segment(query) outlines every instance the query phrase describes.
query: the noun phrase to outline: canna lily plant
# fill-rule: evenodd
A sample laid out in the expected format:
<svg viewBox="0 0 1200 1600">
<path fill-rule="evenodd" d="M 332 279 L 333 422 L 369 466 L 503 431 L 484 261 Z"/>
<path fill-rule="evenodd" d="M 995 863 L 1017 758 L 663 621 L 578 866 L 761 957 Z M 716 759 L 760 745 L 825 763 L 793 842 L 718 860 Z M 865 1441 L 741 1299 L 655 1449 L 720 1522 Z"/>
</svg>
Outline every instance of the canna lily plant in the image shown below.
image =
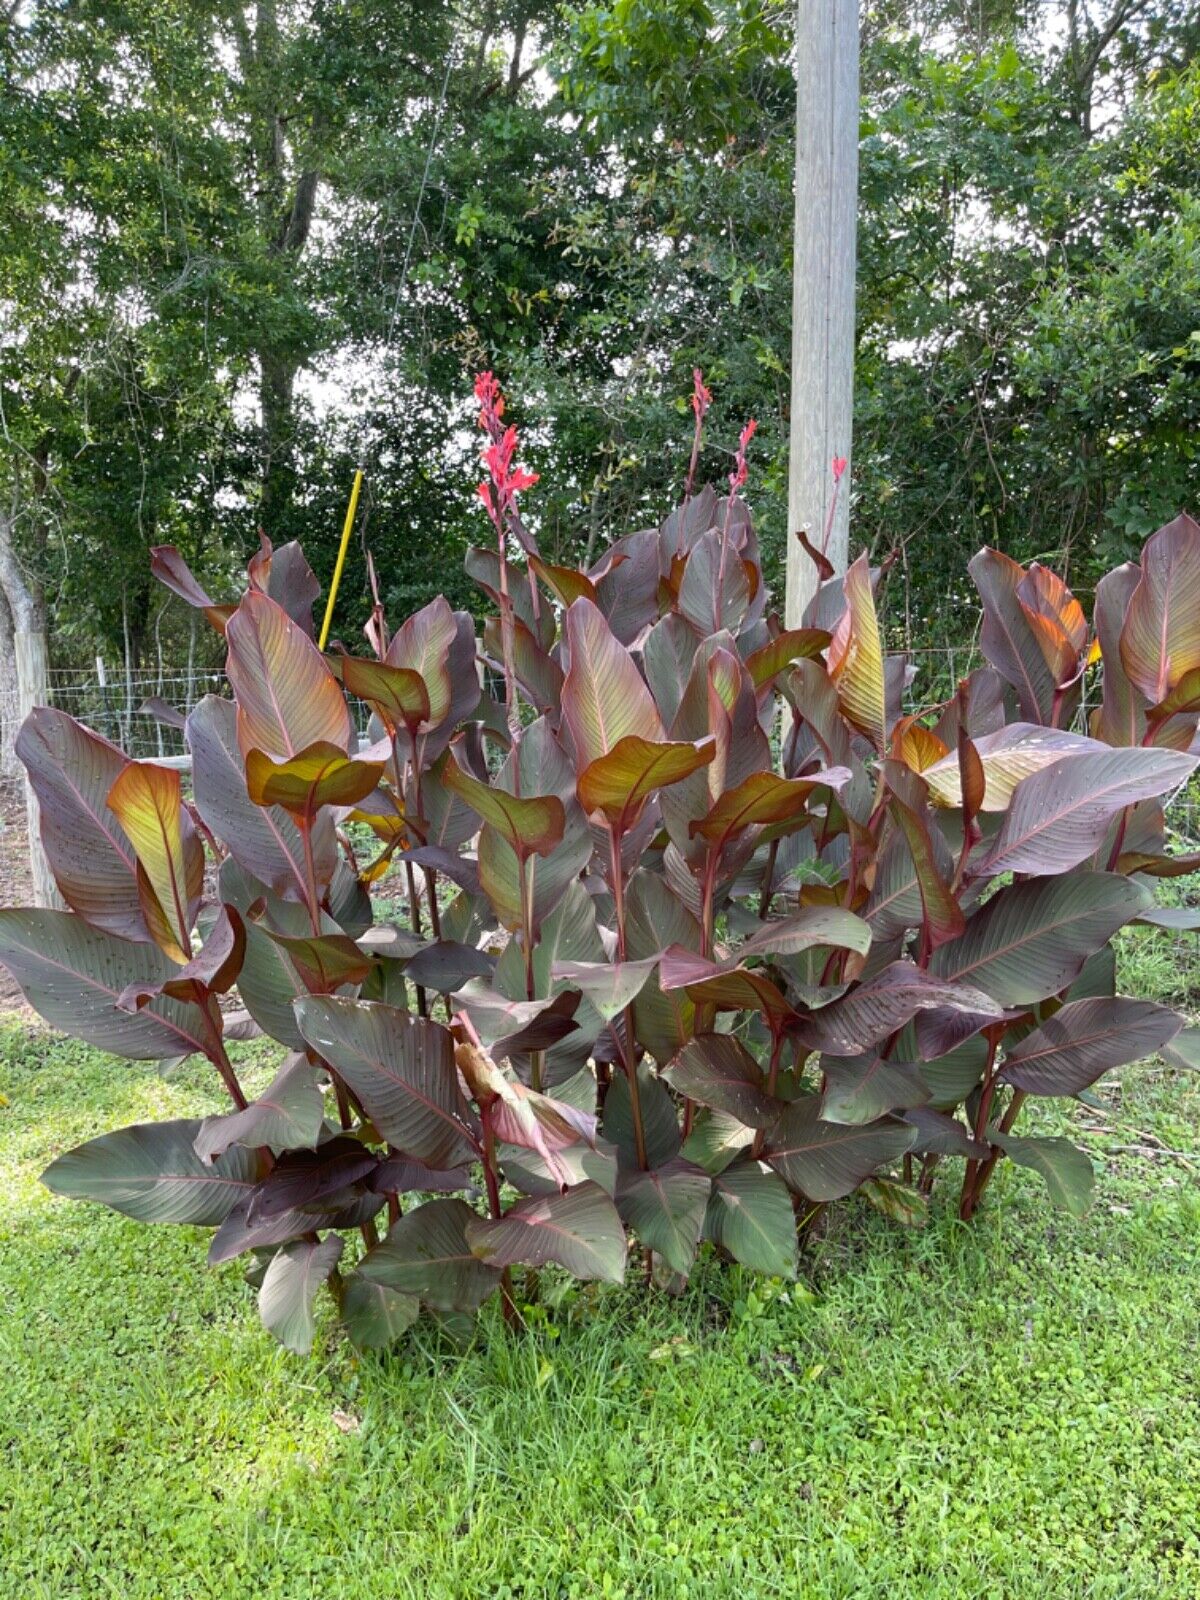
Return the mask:
<svg viewBox="0 0 1200 1600">
<path fill-rule="evenodd" d="M 228 1105 L 209 1117 L 123 1128 L 58 1156 L 44 1176 L 55 1194 L 99 1201 L 140 1220 L 210 1227 L 212 1263 L 248 1257 L 264 1323 L 291 1350 L 310 1348 L 322 1284 L 359 1347 L 389 1346 L 420 1314 L 459 1320 L 496 1293 L 514 1321 L 540 1267 L 616 1283 L 639 1247 L 659 1284 L 678 1291 L 705 1245 L 767 1274 L 795 1273 L 799 1237 L 822 1206 L 856 1192 L 901 1222 L 919 1221 L 939 1174 L 953 1178 L 962 1217 L 971 1217 L 1001 1159 L 1035 1170 L 1055 1202 L 1081 1213 L 1093 1183 L 1087 1156 L 1067 1141 L 1018 1130 L 1029 1096 L 1082 1096 L 1103 1073 L 1155 1053 L 1195 1064 L 1196 1040 L 1165 1007 L 1115 995 L 1112 935 L 1131 921 L 1179 926 L 1179 914 L 1155 908 L 1153 881 L 1200 864 L 1167 851 L 1163 803 L 1195 771 L 1200 710 L 1200 526 L 1182 515 L 1098 586 L 1092 623 L 1055 573 L 984 549 L 970 565 L 983 605 L 982 665 L 943 703 L 905 713 L 906 661 L 884 652 L 869 561 L 824 576 L 802 627 L 786 629 L 771 610 L 743 488 L 753 425 L 743 432 L 726 494 L 695 482 L 709 393 L 697 373 L 693 448 L 682 502 L 659 527 L 627 533 L 586 570 L 545 561 L 516 504 L 536 480 L 516 465 L 517 437 L 490 374 L 477 383 L 487 476 L 479 490 L 494 536 L 466 564 L 495 611 L 481 629 L 438 597 L 393 632 L 377 600 L 359 653 L 318 650 L 311 616 L 319 587 L 298 546 L 261 547 L 237 605 L 213 601 L 170 547 L 154 552 L 156 575 L 225 635 L 230 698 L 207 697 L 187 717 L 193 792 L 167 767 L 136 761 L 58 710 L 35 709 L 17 743 L 40 803 L 43 844 L 67 909 L 0 911 L 0 958 L 47 1021 L 120 1057 L 166 1062 L 194 1055 L 210 1061 Z M 274 1077 L 251 1098 L 229 1056 L 229 1040 L 258 1035 L 275 1042 Z M 1079 720 L 1085 684 L 1101 692 L 1085 730 Z M 350 704 L 370 712 L 364 738 Z"/>
</svg>

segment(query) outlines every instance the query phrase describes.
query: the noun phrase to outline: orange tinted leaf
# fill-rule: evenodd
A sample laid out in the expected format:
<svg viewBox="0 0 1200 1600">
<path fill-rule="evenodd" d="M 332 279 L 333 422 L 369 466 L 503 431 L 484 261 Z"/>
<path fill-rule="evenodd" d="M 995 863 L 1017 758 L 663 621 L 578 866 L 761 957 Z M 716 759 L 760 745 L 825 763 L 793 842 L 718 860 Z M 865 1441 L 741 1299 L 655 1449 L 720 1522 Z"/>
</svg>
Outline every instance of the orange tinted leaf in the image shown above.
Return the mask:
<svg viewBox="0 0 1200 1600">
<path fill-rule="evenodd" d="M 322 806 L 352 806 L 373 792 L 383 772 L 383 762 L 351 759 L 334 745 L 318 741 L 283 763 L 274 762 L 261 750 L 251 749 L 246 756 L 246 776 L 248 793 L 255 804 L 263 807 L 279 805 L 296 817 L 310 816 Z"/>
<path fill-rule="evenodd" d="M 703 819 L 690 823 L 689 830 L 691 837 L 699 835 L 713 841 L 719 841 L 750 826 L 804 820 L 804 802 L 813 789 L 823 784 L 838 787 L 851 776 L 846 768 L 834 768 L 807 778 L 785 779 L 771 772 L 753 772 L 734 788 L 721 795 Z"/>
<path fill-rule="evenodd" d="M 965 920 L 961 909 L 939 871 L 930 832 L 929 792 L 927 786 L 918 775 L 899 762 L 889 761 L 883 764 L 884 779 L 892 796 L 890 807 L 893 817 L 903 833 L 915 868 L 930 951 L 960 934 L 965 930 Z"/>
<path fill-rule="evenodd" d="M 670 743 L 645 740 L 633 734 L 620 740 L 612 750 L 590 763 L 578 779 L 577 792 L 579 800 L 588 816 L 601 811 L 613 826 L 627 827 L 652 793 L 682 780 L 712 760 L 717 746 L 712 738 L 691 742 Z"/>
<path fill-rule="evenodd" d="M 831 635 L 824 630 L 816 628 L 799 628 L 786 630 L 746 657 L 745 664 L 757 689 L 764 689 L 779 673 L 798 659 L 816 658 L 830 643 Z"/>
<path fill-rule="evenodd" d="M 531 555 L 528 563 L 536 575 L 564 606 L 570 606 L 576 599 L 585 598 L 595 604 L 597 600 L 595 586 L 584 573 L 576 569 L 547 563 L 537 556 Z"/>
<path fill-rule="evenodd" d="M 518 797 L 483 783 L 463 771 L 454 760 L 447 760 L 441 782 L 455 793 L 486 823 L 492 826 L 521 858 L 533 854 L 548 856 L 563 839 L 566 820 L 564 804 L 556 795 Z"/>
<path fill-rule="evenodd" d="M 920 773 L 943 758 L 949 753 L 947 745 L 934 733 L 909 717 L 893 731 L 893 754 L 914 771 Z"/>
<path fill-rule="evenodd" d="M 370 703 L 392 730 L 404 725 L 414 736 L 423 723 L 428 724 L 431 710 L 429 692 L 421 675 L 411 668 L 391 666 L 383 662 L 357 657 L 348 656 L 330 661 L 331 668 L 349 692 Z"/>
<path fill-rule="evenodd" d="M 228 623 L 226 632 L 229 648 L 226 671 L 238 705 L 238 738 L 244 754 L 256 748 L 279 760 L 288 758 L 318 742 L 328 742 L 343 751 L 349 749 L 354 730 L 342 691 L 314 643 L 278 604 L 259 591 L 249 591 Z"/>
<path fill-rule="evenodd" d="M 842 713 L 853 727 L 870 739 L 876 750 L 882 754 L 886 743 L 886 704 L 883 653 L 872 589 L 869 564 L 865 552 L 851 565 L 844 578 L 845 609 L 832 637 L 827 658 L 830 676 L 836 685 Z"/>
<path fill-rule="evenodd" d="M 609 753 L 625 736 L 634 735 L 646 741 L 661 741 L 665 734 L 655 703 L 629 652 L 616 639 L 601 612 L 588 599 L 577 599 L 565 614 L 565 631 L 570 653 L 570 667 L 562 691 L 562 714 L 574 744 L 578 762 L 582 767 Z"/>
<path fill-rule="evenodd" d="M 108 794 L 108 805 L 121 824 L 132 845 L 152 901 L 143 903 L 143 911 L 149 910 L 148 925 L 158 945 L 173 959 L 184 965 L 191 957 L 190 932 L 193 900 L 198 900 L 197 857 L 201 879 L 203 871 L 203 852 L 183 811 L 180 772 L 146 763 L 133 762 L 118 776 Z M 156 903 L 160 915 L 153 914 Z"/>
</svg>

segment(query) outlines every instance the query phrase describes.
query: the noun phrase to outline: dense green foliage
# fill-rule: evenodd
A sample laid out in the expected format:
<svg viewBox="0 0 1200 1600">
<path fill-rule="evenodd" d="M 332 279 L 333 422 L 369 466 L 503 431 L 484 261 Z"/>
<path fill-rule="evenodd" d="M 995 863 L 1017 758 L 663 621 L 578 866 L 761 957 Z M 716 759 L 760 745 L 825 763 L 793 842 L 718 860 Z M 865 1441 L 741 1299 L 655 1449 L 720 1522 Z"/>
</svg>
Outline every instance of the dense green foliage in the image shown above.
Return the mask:
<svg viewBox="0 0 1200 1600">
<path fill-rule="evenodd" d="M 664 500 L 693 364 L 719 382 L 725 423 L 754 413 L 766 470 L 758 502 L 768 576 L 782 553 L 791 237 L 790 8 L 778 0 L 663 0 L 559 7 L 547 0 L 437 10 L 400 0 L 368 4 L 133 0 L 62 7 L 36 0 L 10 17 L 0 42 L 0 377 L 3 503 L 30 573 L 48 587 L 58 659 L 89 658 L 93 639 L 145 652 L 160 603 L 146 583 L 147 547 L 170 539 L 211 578 L 237 570 L 262 526 L 275 540 L 301 536 L 319 572 L 327 574 L 355 459 L 369 462 L 369 533 L 396 608 L 408 611 L 432 593 L 431 571 L 452 572 L 476 525 L 460 429 L 466 374 L 490 364 L 530 406 L 534 465 L 555 461 L 535 517 L 548 556 L 612 542 Z M 937 0 L 877 0 L 864 8 L 857 430 L 854 477 L 856 537 L 878 559 L 898 549 L 888 613 L 917 638 L 943 637 L 944 599 L 980 543 L 1056 561 L 1083 591 L 1180 505 L 1195 501 L 1200 102 L 1194 9 L 1178 0 L 952 6 Z M 368 593 L 357 552 L 345 591 L 351 607 Z"/>
<path fill-rule="evenodd" d="M 338 1341 L 297 1385 L 292 1362 L 247 1315 L 239 1265 L 207 1270 L 192 1229 L 157 1234 L 110 1212 L 77 1231 L 37 1176 L 56 1153 L 116 1124 L 211 1115 L 222 1103 L 203 1067 L 170 1079 L 15 1024 L 0 1034 L 0 1184 L 0 1411 L 15 1423 L 0 1461 L 0 1571 L 26 1600 L 222 1600 L 237 1586 L 270 1600 L 327 1592 L 351 1600 L 735 1600 L 778 1592 L 825 1600 L 904 1593 L 930 1600 L 1055 1594 L 1078 1600 L 1193 1600 L 1197 1588 L 1195 1302 L 1200 1203 L 1190 1166 L 1161 1152 L 1195 1152 L 1200 1078 L 1139 1068 L 1101 1090 L 1100 1109 L 1043 1107 L 1037 1130 L 1082 1141 L 1099 1166 L 1097 1205 L 1082 1221 L 1045 1211 L 1035 1175 L 1010 1168 L 996 1179 L 996 1207 L 966 1230 L 940 1205 L 925 1231 L 897 1230 L 864 1205 L 842 1207 L 807 1252 L 795 1287 L 708 1269 L 678 1302 L 613 1288 L 571 1287 L 516 1341 L 503 1337 L 497 1306 L 466 1353 L 415 1327 L 402 1357 L 362 1358 Z M 264 1086 L 273 1070 L 244 1045 L 234 1055 L 246 1084 Z"/>
</svg>

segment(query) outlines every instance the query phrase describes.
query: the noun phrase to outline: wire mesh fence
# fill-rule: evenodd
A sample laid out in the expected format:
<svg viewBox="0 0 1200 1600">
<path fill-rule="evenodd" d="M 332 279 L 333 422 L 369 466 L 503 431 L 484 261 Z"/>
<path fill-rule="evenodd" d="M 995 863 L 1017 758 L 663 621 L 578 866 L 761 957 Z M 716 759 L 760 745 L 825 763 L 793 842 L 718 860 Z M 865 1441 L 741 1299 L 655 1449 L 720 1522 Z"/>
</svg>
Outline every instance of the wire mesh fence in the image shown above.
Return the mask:
<svg viewBox="0 0 1200 1600">
<path fill-rule="evenodd" d="M 115 682 L 108 674 L 94 670 L 51 671 L 51 696 L 53 704 L 104 737 L 136 759 L 176 759 L 188 755 L 182 729 L 166 719 L 169 712 L 183 718 L 208 694 L 229 698 L 228 682 L 220 669 L 122 674 Z M 360 734 L 367 730 L 369 709 L 351 698 L 351 708 Z"/>
</svg>

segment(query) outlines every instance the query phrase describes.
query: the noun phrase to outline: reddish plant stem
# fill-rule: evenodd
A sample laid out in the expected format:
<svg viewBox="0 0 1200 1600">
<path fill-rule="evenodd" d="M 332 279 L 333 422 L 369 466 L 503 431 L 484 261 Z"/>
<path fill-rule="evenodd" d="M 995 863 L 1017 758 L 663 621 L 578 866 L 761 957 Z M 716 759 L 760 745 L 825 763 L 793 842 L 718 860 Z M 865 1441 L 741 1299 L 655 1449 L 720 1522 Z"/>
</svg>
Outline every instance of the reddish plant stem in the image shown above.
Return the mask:
<svg viewBox="0 0 1200 1600">
<path fill-rule="evenodd" d="M 623 1038 L 618 1034 L 618 1042 L 622 1056 L 622 1062 L 629 1085 L 631 1114 L 633 1124 L 636 1154 L 639 1166 L 643 1171 L 648 1169 L 646 1145 L 634 1046 L 634 1028 L 632 1006 L 626 1006 L 622 1014 Z M 624 962 L 627 958 L 627 948 L 623 872 L 619 839 L 615 830 L 609 826 L 610 861 L 619 961 Z"/>
<path fill-rule="evenodd" d="M 316 875 L 312 838 L 313 816 L 307 813 L 303 818 L 297 820 L 302 839 L 305 874 L 305 886 L 307 906 L 313 935 L 319 938 L 321 931 L 321 910 Z"/>
<path fill-rule="evenodd" d="M 977 1208 L 984 1192 L 1001 1157 L 1002 1153 L 998 1147 L 994 1147 L 986 1160 L 982 1164 L 976 1179 L 972 1195 L 972 1209 Z M 1000 1131 L 1007 1134 L 1014 1124 L 1026 1097 L 1025 1091 L 1014 1090 L 1011 1100 L 999 1125 Z"/>
<path fill-rule="evenodd" d="M 728 537 L 733 495 L 732 490 L 726 500 L 726 508 L 722 528 L 719 562 L 716 583 L 714 588 L 713 607 L 714 632 L 721 631 L 723 620 L 723 588 L 727 559 Z"/>
<path fill-rule="evenodd" d="M 759 920 L 765 920 L 768 915 L 773 896 L 773 883 L 778 851 L 780 841 L 777 837 L 770 843 L 764 874 L 764 878 L 759 907 Z"/>
<path fill-rule="evenodd" d="M 526 998 L 531 1001 L 536 998 L 536 980 L 534 962 L 533 907 L 527 855 L 521 850 L 518 854 L 518 871 L 521 923 L 521 942 L 525 976 Z M 542 1088 L 542 1072 L 544 1053 L 540 1050 L 530 1052 L 531 1087 L 539 1093 Z"/>
<path fill-rule="evenodd" d="M 781 1057 L 785 1038 L 783 1030 L 771 1027 L 771 1045 L 766 1084 L 766 1092 L 772 1099 L 776 1095 Z M 752 1159 L 759 1159 L 766 1137 L 767 1129 L 758 1129 L 755 1135 L 751 1150 Z"/>
<path fill-rule="evenodd" d="M 495 1154 L 495 1143 L 490 1106 L 480 1104 L 483 1134 L 482 1159 L 490 1213 L 493 1220 L 499 1220 L 503 1216 Z M 511 1328 L 520 1327 L 522 1320 L 513 1292 L 511 1270 L 507 1265 L 502 1272 L 500 1290 L 504 1322 Z"/>
<path fill-rule="evenodd" d="M 974 1133 L 977 1142 L 984 1143 L 995 1086 L 995 1060 L 1002 1028 L 992 1027 L 985 1030 L 988 1048 L 979 1105 L 976 1116 Z M 961 1220 L 969 1221 L 973 1213 L 977 1197 L 974 1192 L 977 1173 L 982 1163 L 978 1159 L 967 1162 L 962 1186 L 959 1211 Z"/>
<path fill-rule="evenodd" d="M 216 995 L 209 994 L 204 1008 L 209 1034 L 209 1047 L 207 1052 L 237 1110 L 244 1110 L 248 1103 L 224 1045 L 223 1030 Z"/>
<path fill-rule="evenodd" d="M 424 937 L 419 898 L 414 871 L 411 861 L 405 860 L 405 866 L 410 914 L 410 921 L 413 933 L 419 938 Z M 428 1003 L 425 989 L 420 985 L 415 985 L 418 1012 L 421 1017 L 428 1017 Z"/>
</svg>

